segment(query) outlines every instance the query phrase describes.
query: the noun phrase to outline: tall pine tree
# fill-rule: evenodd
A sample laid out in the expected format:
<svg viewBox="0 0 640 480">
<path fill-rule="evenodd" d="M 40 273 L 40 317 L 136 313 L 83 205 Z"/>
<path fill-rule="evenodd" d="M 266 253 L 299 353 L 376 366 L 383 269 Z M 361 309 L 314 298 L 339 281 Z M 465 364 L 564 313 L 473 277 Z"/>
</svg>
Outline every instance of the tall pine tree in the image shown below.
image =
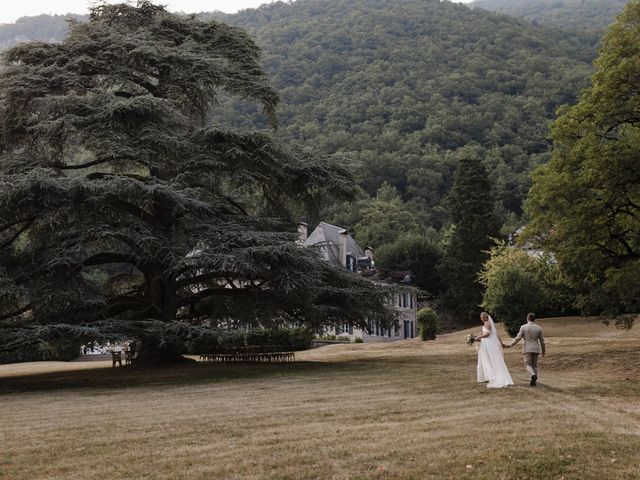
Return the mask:
<svg viewBox="0 0 640 480">
<path fill-rule="evenodd" d="M 482 298 L 482 288 L 478 276 L 483 264 L 488 258 L 488 251 L 492 245 L 492 238 L 497 238 L 500 233 L 500 222 L 495 212 L 495 206 L 491 191 L 491 186 L 486 169 L 478 156 L 471 154 L 459 161 L 454 180 L 454 184 L 449 197 L 449 209 L 453 224 L 452 235 L 446 248 L 441 268 L 447 287 L 443 300 L 446 309 L 463 321 L 470 321 L 478 314 Z"/>
</svg>

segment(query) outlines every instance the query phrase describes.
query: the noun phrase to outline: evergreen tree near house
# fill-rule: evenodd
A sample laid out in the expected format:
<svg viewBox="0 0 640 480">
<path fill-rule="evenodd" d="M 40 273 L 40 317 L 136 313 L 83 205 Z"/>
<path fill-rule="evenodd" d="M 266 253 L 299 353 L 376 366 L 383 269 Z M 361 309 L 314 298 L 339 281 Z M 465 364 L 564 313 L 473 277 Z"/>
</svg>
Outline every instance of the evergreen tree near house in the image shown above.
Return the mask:
<svg viewBox="0 0 640 480">
<path fill-rule="evenodd" d="M 469 155 L 460 160 L 454 179 L 454 184 L 449 199 L 449 209 L 453 223 L 451 237 L 446 247 L 441 265 L 441 270 L 446 286 L 443 301 L 445 308 L 461 320 L 471 320 L 478 314 L 482 298 L 482 288 L 478 276 L 484 263 L 489 257 L 488 252 L 492 244 L 492 238 L 498 238 L 500 231 L 500 222 L 496 214 L 488 175 L 480 157 L 469 151 Z"/>
<path fill-rule="evenodd" d="M 3 349 L 44 346 L 62 337 L 93 339 L 140 338 L 143 358 L 177 358 L 182 343 L 219 326 L 271 326 L 285 323 L 311 326 L 347 322 L 364 327 L 369 319 L 385 322 L 392 316 L 384 306 L 385 296 L 375 285 L 330 267 L 312 250 L 295 246 L 291 205 L 316 205 L 325 191 L 346 199 L 354 189 L 350 175 L 329 158 L 320 159 L 282 146 L 265 133 L 247 133 L 206 124 L 221 92 L 257 103 L 274 126 L 278 98 L 260 66 L 260 50 L 243 30 L 220 23 L 173 15 L 146 0 L 136 4 L 94 5 L 88 23 L 71 23 L 69 36 L 60 44 L 34 42 L 17 46 L 6 52 L 0 78 L 0 344 Z"/>
</svg>

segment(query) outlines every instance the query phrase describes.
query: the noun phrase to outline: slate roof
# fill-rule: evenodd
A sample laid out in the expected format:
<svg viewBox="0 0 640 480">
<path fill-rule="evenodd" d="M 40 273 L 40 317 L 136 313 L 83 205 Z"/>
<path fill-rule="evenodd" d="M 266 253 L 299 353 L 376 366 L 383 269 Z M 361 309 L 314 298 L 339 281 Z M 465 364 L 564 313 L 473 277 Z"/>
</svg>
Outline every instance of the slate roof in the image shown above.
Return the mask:
<svg viewBox="0 0 640 480">
<path fill-rule="evenodd" d="M 345 229 L 325 222 L 321 222 L 308 237 L 303 246 L 316 246 L 320 247 L 323 255 L 326 260 L 338 267 L 343 267 L 340 255 L 340 235 Z M 358 245 L 351 235 L 347 233 L 347 254 L 357 259 L 364 257 L 364 251 Z"/>
</svg>

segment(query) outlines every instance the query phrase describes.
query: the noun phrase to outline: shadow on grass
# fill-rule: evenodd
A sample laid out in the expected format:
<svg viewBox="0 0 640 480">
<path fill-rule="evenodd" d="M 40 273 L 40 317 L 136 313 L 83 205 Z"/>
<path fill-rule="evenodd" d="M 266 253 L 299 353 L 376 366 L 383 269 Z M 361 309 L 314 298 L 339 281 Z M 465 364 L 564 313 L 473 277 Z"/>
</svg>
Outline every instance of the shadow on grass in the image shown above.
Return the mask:
<svg viewBox="0 0 640 480">
<path fill-rule="evenodd" d="M 213 383 L 246 379 L 261 379 L 305 376 L 310 378 L 340 375 L 359 372 L 368 368 L 367 361 L 347 361 L 336 362 L 315 362 L 299 361 L 288 363 L 254 364 L 210 364 L 194 362 L 155 366 L 132 366 L 61 371 L 15 376 L 0 378 L 0 394 L 74 389 L 119 388 L 130 388 L 150 386 L 174 386 Z"/>
</svg>

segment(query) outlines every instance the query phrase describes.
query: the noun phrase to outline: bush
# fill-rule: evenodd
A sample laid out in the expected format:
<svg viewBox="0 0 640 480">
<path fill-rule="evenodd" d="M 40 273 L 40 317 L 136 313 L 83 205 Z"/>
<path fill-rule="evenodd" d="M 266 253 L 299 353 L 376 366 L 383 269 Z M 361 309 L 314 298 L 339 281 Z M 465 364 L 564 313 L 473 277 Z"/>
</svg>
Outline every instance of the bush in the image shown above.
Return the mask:
<svg viewBox="0 0 640 480">
<path fill-rule="evenodd" d="M 356 337 L 354 341 L 356 343 L 364 343 L 363 339 L 360 337 Z"/>
<path fill-rule="evenodd" d="M 335 334 L 331 334 L 329 335 L 324 335 L 317 337 L 320 340 L 330 341 L 334 341 L 336 340 L 336 336 Z"/>
<path fill-rule="evenodd" d="M 253 331 L 248 333 L 246 340 L 248 346 L 272 346 L 280 350 L 284 350 L 295 351 L 309 349 L 313 338 L 312 332 L 305 328 L 280 328 L 276 329 L 262 329 Z"/>
<path fill-rule="evenodd" d="M 519 249 L 500 245 L 492 249 L 490 259 L 486 262 L 480 275 L 480 279 L 485 288 L 482 306 L 487 310 L 495 314 L 498 320 L 503 322 L 508 333 L 512 336 L 516 335 L 521 325 L 526 323 L 526 314 L 533 311 L 539 316 L 557 316 L 574 312 L 575 297 L 557 264 L 549 257 L 534 257 Z"/>
<path fill-rule="evenodd" d="M 7 349 L 0 351 L 0 364 L 42 361 L 69 361 L 77 358 L 80 354 L 80 348 L 83 341 L 72 338 L 57 338 L 49 341 L 42 341 L 36 344 L 22 346 L 19 348 Z"/>
<path fill-rule="evenodd" d="M 225 349 L 229 349 L 242 348 L 246 346 L 246 342 L 247 336 L 244 332 L 232 331 L 227 331 L 220 334 L 217 338 L 217 344 L 221 347 Z"/>
<path fill-rule="evenodd" d="M 195 337 L 189 338 L 186 343 L 187 353 L 196 355 L 200 354 L 213 353 L 219 348 L 218 335 L 216 332 L 206 331 Z"/>
<path fill-rule="evenodd" d="M 420 309 L 417 313 L 417 322 L 421 339 L 424 341 L 429 340 L 435 340 L 436 335 L 440 333 L 441 328 L 437 313 L 432 309 L 428 307 Z"/>
<path fill-rule="evenodd" d="M 277 329 L 259 329 L 246 333 L 238 331 L 206 332 L 196 338 L 192 338 L 187 342 L 188 352 L 192 354 L 212 353 L 218 350 L 243 348 L 248 346 L 253 347 L 272 347 L 277 350 L 292 351 L 310 349 L 313 336 L 309 330 L 304 328 L 279 328 Z"/>
</svg>

